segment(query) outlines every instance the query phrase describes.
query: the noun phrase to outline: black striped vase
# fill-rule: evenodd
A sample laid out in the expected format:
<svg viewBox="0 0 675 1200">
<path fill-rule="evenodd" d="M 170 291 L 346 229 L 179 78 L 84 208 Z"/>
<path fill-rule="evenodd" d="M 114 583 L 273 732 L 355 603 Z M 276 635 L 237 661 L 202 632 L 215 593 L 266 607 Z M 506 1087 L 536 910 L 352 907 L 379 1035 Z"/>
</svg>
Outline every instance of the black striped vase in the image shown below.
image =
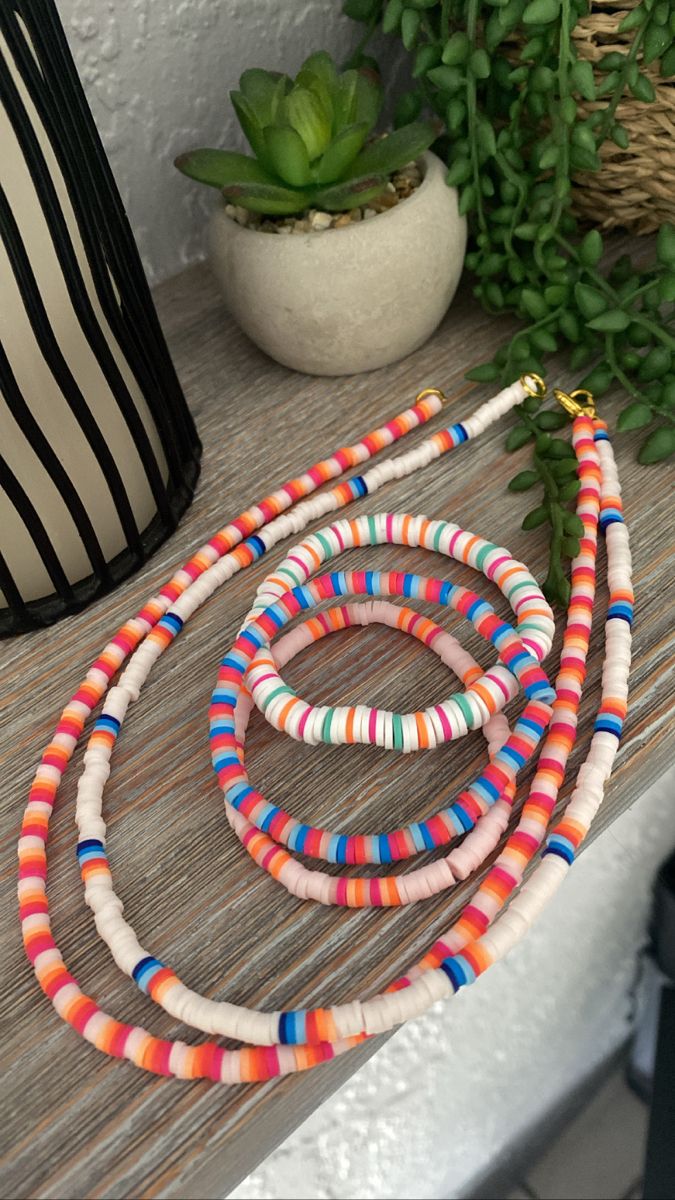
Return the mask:
<svg viewBox="0 0 675 1200">
<path fill-rule="evenodd" d="M 191 500 L 199 470 L 200 443 L 169 356 L 126 216 L 89 110 L 52 0 L 1 0 L 0 5 L 0 223 L 2 234 L 0 287 L 0 635 L 42 627 L 100 597 L 138 568 L 172 531 Z"/>
</svg>

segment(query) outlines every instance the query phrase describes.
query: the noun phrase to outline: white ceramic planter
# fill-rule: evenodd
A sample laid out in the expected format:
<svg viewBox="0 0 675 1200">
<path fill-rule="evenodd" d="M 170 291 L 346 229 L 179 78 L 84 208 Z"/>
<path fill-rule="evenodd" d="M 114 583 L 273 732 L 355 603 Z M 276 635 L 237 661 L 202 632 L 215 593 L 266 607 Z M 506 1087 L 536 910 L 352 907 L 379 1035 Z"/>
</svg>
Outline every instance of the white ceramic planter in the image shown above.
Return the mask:
<svg viewBox="0 0 675 1200">
<path fill-rule="evenodd" d="M 457 192 L 445 184 L 445 166 L 429 152 L 423 157 L 424 181 L 412 195 L 393 209 L 343 228 L 303 234 L 276 235 L 247 229 L 226 216 L 224 203 L 215 210 L 210 225 L 211 262 L 231 313 L 252 341 L 278 362 L 304 372 L 319 375 L 342 375 L 371 370 L 403 358 L 424 343 L 442 319 L 454 295 L 462 268 L 466 241 L 466 221 L 458 215 Z"/>
</svg>

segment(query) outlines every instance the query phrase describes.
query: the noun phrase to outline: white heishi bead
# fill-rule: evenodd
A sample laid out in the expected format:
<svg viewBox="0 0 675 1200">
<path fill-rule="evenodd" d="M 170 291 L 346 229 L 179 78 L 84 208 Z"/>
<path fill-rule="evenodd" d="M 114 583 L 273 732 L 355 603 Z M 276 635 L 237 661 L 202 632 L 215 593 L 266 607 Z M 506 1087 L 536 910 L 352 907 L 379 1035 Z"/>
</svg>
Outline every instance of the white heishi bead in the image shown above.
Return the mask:
<svg viewBox="0 0 675 1200">
<path fill-rule="evenodd" d="M 76 983 L 68 983 L 58 990 L 52 1000 L 52 1002 L 58 1013 L 65 1019 L 65 1014 L 69 1006 L 81 993 Z"/>
<path fill-rule="evenodd" d="M 47 967 L 62 963 L 63 961 L 60 951 L 55 947 L 43 951 L 36 956 L 34 964 L 35 971 L 39 974 Z"/>
<path fill-rule="evenodd" d="M 108 1024 L 109 1019 L 104 1012 L 99 1011 L 92 1014 L 87 1021 L 82 1033 L 86 1040 L 93 1044 L 96 1044 L 97 1039 L 105 1030 Z"/>
<path fill-rule="evenodd" d="M 36 771 L 35 779 L 38 781 L 45 781 L 54 782 L 58 785 L 61 778 L 61 771 L 57 767 L 41 763 Z"/>
<path fill-rule="evenodd" d="M 361 1001 L 355 1001 L 332 1007 L 330 1011 L 335 1022 L 336 1030 L 341 1037 L 355 1036 L 364 1031 L 364 1020 Z"/>
<path fill-rule="evenodd" d="M 128 1035 L 126 1039 L 124 1050 L 124 1057 L 134 1062 L 137 1053 L 147 1038 L 147 1031 L 140 1027 L 134 1027 Z"/>
<path fill-rule="evenodd" d="M 43 894 L 46 890 L 45 880 L 39 880 L 35 877 L 23 877 L 17 881 L 17 893 L 19 901 L 23 900 L 26 894 L 30 894 L 37 890 Z"/>
<path fill-rule="evenodd" d="M 25 916 L 22 921 L 22 928 L 25 934 L 32 931 L 44 929 L 45 923 L 45 915 L 41 913 Z"/>
<path fill-rule="evenodd" d="M 190 1076 L 186 1068 L 188 1059 L 189 1048 L 184 1042 L 176 1041 L 172 1046 L 169 1057 L 169 1067 L 173 1074 L 178 1078 L 189 1078 Z M 227 1054 L 224 1061 L 227 1061 Z"/>
<path fill-rule="evenodd" d="M 44 846 L 44 840 L 41 836 L 31 835 L 25 835 L 18 838 L 17 849 L 18 853 L 21 854 L 27 850 L 34 850 L 32 849 L 42 850 Z"/>
</svg>

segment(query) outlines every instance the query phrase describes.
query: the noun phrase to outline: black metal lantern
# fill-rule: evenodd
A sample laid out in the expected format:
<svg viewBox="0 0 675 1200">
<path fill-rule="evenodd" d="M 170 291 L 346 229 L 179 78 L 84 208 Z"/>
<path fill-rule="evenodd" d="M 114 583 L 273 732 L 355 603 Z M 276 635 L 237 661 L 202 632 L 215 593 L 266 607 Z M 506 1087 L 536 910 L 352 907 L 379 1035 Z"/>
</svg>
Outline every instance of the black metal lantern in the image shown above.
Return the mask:
<svg viewBox="0 0 675 1200">
<path fill-rule="evenodd" d="M 9 634 L 44 626 L 100 597 L 139 567 L 176 526 L 191 499 L 199 470 L 200 443 L 169 356 L 129 225 L 52 0 L 18 0 L 0 6 L 0 111 L 2 148 L 0 318 L 0 633 Z"/>
</svg>

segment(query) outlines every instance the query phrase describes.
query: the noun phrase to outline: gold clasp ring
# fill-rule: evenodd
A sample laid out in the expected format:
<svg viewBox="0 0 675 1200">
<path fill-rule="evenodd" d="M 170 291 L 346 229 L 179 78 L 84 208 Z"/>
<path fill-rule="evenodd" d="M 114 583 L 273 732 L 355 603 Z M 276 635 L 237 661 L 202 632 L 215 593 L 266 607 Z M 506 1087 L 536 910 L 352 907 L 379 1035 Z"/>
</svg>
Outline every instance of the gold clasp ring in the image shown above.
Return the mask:
<svg viewBox="0 0 675 1200">
<path fill-rule="evenodd" d="M 416 403 L 420 403 L 428 396 L 434 395 L 438 397 L 442 404 L 447 403 L 447 398 L 443 392 L 440 389 L 432 387 L 426 387 L 416 395 Z"/>
<path fill-rule="evenodd" d="M 529 373 L 520 377 L 520 382 L 525 391 L 531 396 L 542 399 L 547 395 L 547 387 L 545 382 L 539 374 Z"/>
</svg>

